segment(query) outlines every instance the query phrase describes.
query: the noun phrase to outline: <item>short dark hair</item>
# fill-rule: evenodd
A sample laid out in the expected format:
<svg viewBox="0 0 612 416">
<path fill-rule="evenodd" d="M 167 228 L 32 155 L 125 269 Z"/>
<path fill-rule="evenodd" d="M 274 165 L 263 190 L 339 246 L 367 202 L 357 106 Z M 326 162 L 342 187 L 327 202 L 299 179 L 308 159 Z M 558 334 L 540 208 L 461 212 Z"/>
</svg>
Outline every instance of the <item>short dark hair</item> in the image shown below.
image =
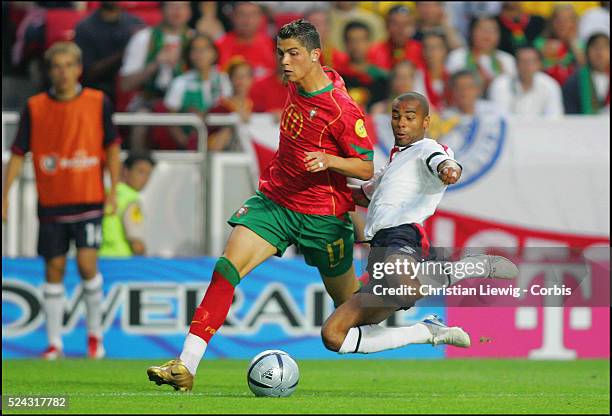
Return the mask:
<svg viewBox="0 0 612 416">
<path fill-rule="evenodd" d="M 500 29 L 498 20 L 493 15 L 489 15 L 485 14 L 486 15 L 480 15 L 476 16 L 471 19 L 469 24 L 468 39 L 468 43 L 471 48 L 473 45 L 473 32 L 476 27 L 480 22 L 489 20 L 493 22 L 499 31 Z"/>
<path fill-rule="evenodd" d="M 605 38 L 609 43 L 610 39 L 610 36 L 603 32 L 597 32 L 592 34 L 588 37 L 586 44 L 585 49 L 586 52 L 591 47 L 594 42 L 600 38 Z"/>
<path fill-rule="evenodd" d="M 442 29 L 435 28 L 423 31 L 421 43 L 424 44 L 425 38 L 430 37 L 436 37 L 442 40 L 442 41 L 447 52 L 451 51 L 450 50 L 447 37 L 445 33 Z"/>
<path fill-rule="evenodd" d="M 410 9 L 407 6 L 399 4 L 401 5 L 396 5 L 390 8 L 386 14 L 386 18 L 388 18 L 393 15 L 396 14 L 403 14 L 410 15 L 411 13 Z"/>
<path fill-rule="evenodd" d="M 537 55 L 540 62 L 542 62 L 544 58 L 543 57 L 542 53 L 540 50 L 533 46 L 527 45 L 524 45 L 517 47 L 514 54 L 517 60 L 518 60 L 518 56 L 521 51 L 529 50 L 534 51 Z"/>
<path fill-rule="evenodd" d="M 455 72 L 451 75 L 449 82 L 449 86 L 451 89 L 455 87 L 458 79 L 466 76 L 472 78 L 479 87 L 483 84 L 478 73 L 472 70 L 467 69 L 463 69 Z"/>
<path fill-rule="evenodd" d="M 598 39 L 602 38 L 606 39 L 609 43 L 610 39 L 609 35 L 603 32 L 595 32 L 588 37 L 584 50 L 586 55 L 587 66 L 591 66 L 592 65 L 589 59 L 588 52 L 589 50 Z"/>
<path fill-rule="evenodd" d="M 321 49 L 321 43 L 319 33 L 313 24 L 304 19 L 298 19 L 282 26 L 278 34 L 278 39 L 297 39 L 309 52 L 317 48 Z"/>
<path fill-rule="evenodd" d="M 216 57 L 213 63 L 214 66 L 218 61 L 219 53 L 218 48 L 214 40 L 210 35 L 200 32 L 199 32 L 189 39 L 189 40 L 183 51 L 183 59 L 187 64 L 188 68 L 193 69 L 193 65 L 190 58 L 191 50 L 196 40 L 201 39 L 205 39 L 209 44 L 214 51 Z"/>
<path fill-rule="evenodd" d="M 371 32 L 370 27 L 366 24 L 360 21 L 351 21 L 347 23 L 344 29 L 343 36 L 344 41 L 346 42 L 347 40 L 348 35 L 349 31 L 356 29 L 361 29 L 366 31 L 368 35 L 368 39 L 371 39 Z"/>
<path fill-rule="evenodd" d="M 408 92 L 400 95 L 395 98 L 395 100 L 402 101 L 410 101 L 414 100 L 419 102 L 420 107 L 424 110 L 424 116 L 429 116 L 429 104 L 427 98 L 421 94 L 416 92 Z"/>
<path fill-rule="evenodd" d="M 226 68 L 226 71 L 229 78 L 232 79 L 237 70 L 241 67 L 247 67 L 252 77 L 254 74 L 254 70 L 252 65 L 246 60 L 240 56 L 236 56 L 228 61 Z"/>
<path fill-rule="evenodd" d="M 155 166 L 156 162 L 152 156 L 150 152 L 144 151 L 131 151 L 128 156 L 123 163 L 124 167 L 126 167 L 130 171 L 136 163 L 140 161 L 145 161 L 151 164 L 151 166 Z"/>
</svg>

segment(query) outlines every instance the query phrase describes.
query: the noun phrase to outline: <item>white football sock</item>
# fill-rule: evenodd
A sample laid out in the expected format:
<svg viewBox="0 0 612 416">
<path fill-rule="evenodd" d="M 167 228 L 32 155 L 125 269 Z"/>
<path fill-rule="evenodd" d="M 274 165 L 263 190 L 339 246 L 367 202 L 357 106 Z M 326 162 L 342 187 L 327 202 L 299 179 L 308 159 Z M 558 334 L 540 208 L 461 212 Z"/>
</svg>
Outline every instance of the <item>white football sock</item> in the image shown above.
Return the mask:
<svg viewBox="0 0 612 416">
<path fill-rule="evenodd" d="M 424 324 L 418 323 L 414 325 L 405 327 L 387 328 L 375 324 L 351 328 L 348 333 L 339 351 L 340 354 L 353 353 L 370 353 L 394 349 L 410 344 L 426 344 L 432 342 L 432 334 Z"/>
<path fill-rule="evenodd" d="M 188 333 L 184 343 L 183 349 L 181 354 L 179 358 L 185 365 L 192 375 L 195 375 L 199 364 L 203 356 L 206 349 L 207 345 L 206 341 L 199 337 L 191 333 Z"/>
<path fill-rule="evenodd" d="M 62 328 L 64 309 L 64 288 L 63 283 L 45 283 L 43 287 L 44 303 L 44 307 L 46 315 L 46 326 L 49 345 L 57 348 L 63 351 L 62 332 Z"/>
<path fill-rule="evenodd" d="M 98 272 L 92 280 L 83 280 L 83 289 L 86 307 L 86 318 L 88 334 L 92 335 L 99 339 L 102 339 L 102 310 L 103 288 L 103 280 L 102 275 Z"/>
</svg>

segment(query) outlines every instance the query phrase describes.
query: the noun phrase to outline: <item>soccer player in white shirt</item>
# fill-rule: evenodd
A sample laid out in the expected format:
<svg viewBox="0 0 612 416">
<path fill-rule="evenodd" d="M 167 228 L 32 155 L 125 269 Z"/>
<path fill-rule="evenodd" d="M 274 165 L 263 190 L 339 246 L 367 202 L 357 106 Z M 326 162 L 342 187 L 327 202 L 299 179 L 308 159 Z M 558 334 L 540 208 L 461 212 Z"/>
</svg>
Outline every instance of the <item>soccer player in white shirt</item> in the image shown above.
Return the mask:
<svg viewBox="0 0 612 416">
<path fill-rule="evenodd" d="M 395 328 L 386 328 L 378 325 L 398 310 L 412 307 L 417 300 L 423 297 L 419 290 L 421 286 L 444 287 L 458 282 L 463 275 L 448 273 L 421 273 L 415 265 L 429 259 L 429 245 L 422 224 L 435 210 L 443 195 L 447 185 L 456 183 L 461 175 L 462 167 L 453 158 L 452 150 L 424 136 L 430 121 L 428 100 L 421 94 L 410 92 L 399 96 L 392 103 L 392 126 L 395 142 L 388 164 L 360 188 L 353 188 L 353 198 L 357 204 L 369 207 L 365 232 L 366 239 L 370 240 L 371 250 L 368 260 L 369 281 L 361 290 L 336 309 L 322 327 L 323 342 L 328 349 L 341 353 L 368 353 L 397 348 L 409 344 L 447 344 L 462 347 L 470 347 L 470 336 L 459 327 L 448 327 L 435 315 L 431 315 L 415 325 Z M 472 264 L 474 272 L 470 277 L 491 278 L 514 278 L 518 273 L 516 266 L 501 256 L 478 255 L 465 258 L 456 263 Z M 406 259 L 412 267 L 397 268 L 380 279 L 382 267 L 404 264 Z M 385 289 L 389 290 L 386 296 L 380 296 Z"/>
</svg>

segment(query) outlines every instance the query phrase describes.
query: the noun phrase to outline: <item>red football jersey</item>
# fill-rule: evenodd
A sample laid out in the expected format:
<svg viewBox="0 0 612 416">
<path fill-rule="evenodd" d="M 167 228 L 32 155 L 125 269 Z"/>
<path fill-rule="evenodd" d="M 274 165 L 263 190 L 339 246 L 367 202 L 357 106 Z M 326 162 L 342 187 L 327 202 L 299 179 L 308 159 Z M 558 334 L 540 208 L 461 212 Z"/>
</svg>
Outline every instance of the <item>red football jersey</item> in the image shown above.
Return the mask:
<svg viewBox="0 0 612 416">
<path fill-rule="evenodd" d="M 417 68 L 424 68 L 425 66 L 424 59 L 422 55 L 422 46 L 420 42 L 413 40 L 409 40 L 404 46 L 404 48 L 395 49 L 389 41 L 381 42 L 374 44 L 368 52 L 368 61 L 372 64 L 384 69 L 390 70 L 398 63 L 405 60 L 412 62 Z"/>
<path fill-rule="evenodd" d="M 241 57 L 253 67 L 254 75 L 255 79 L 258 80 L 276 71 L 277 63 L 275 54 L 276 46 L 274 41 L 267 35 L 260 33 L 256 34 L 254 38 L 251 42 L 244 42 L 239 39 L 236 34 L 232 32 L 228 32 L 222 37 L 218 39 L 215 43 L 219 52 L 218 65 L 225 70 L 230 61 L 234 58 Z"/>
<path fill-rule="evenodd" d="M 303 161 L 306 152 L 319 151 L 345 158 L 358 158 L 369 161 L 373 160 L 373 148 L 364 125 L 364 115 L 358 106 L 350 97 L 339 74 L 328 67 L 323 68 L 332 82 L 327 88 L 311 93 L 302 92 L 293 82 L 289 83 L 289 93 L 281 120 L 280 138 L 279 147 L 274 158 L 260 179 L 259 189 L 273 201 L 294 211 L 307 214 L 340 216 L 346 212 L 355 209 L 345 175 L 329 170 L 314 173 L 308 172 Z"/>
</svg>

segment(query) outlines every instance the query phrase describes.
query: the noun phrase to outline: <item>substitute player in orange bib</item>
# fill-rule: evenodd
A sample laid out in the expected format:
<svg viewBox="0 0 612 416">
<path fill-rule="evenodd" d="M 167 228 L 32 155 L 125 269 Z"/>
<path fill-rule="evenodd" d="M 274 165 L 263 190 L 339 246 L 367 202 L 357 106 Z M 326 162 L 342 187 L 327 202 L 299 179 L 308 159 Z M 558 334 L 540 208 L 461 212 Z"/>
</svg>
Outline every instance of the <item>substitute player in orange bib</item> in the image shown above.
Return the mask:
<svg viewBox="0 0 612 416">
<path fill-rule="evenodd" d="M 42 355 L 47 359 L 55 359 L 64 355 L 61 335 L 64 312 L 64 292 L 63 279 L 70 242 L 74 240 L 77 250 L 76 261 L 83 283 L 88 336 L 88 357 L 101 359 L 105 353 L 102 341 L 102 277 L 97 268 L 97 251 L 101 242 L 101 224 L 105 199 L 103 180 L 103 170 L 105 163 L 110 173 L 111 185 L 108 201 L 111 211 L 116 207 L 116 186 L 120 171 L 119 146 L 120 140 L 111 119 L 112 113 L 111 104 L 102 91 L 81 87 L 78 80 L 82 72 L 81 51 L 73 42 L 58 42 L 44 53 L 52 85 L 50 90 L 31 97 L 22 113 L 7 169 L 3 194 L 3 222 L 7 218 L 9 189 L 22 168 L 25 154 L 31 152 L 36 178 L 39 223 L 38 252 L 45 260 L 46 282 L 43 289 L 49 347 Z"/>
<path fill-rule="evenodd" d="M 213 334 L 222 326 L 232 302 L 235 286 L 254 268 L 273 255 L 281 256 L 288 246 L 296 244 L 304 255 L 307 264 L 317 267 L 329 294 L 338 306 L 360 288 L 353 267 L 353 228 L 348 212 L 355 208 L 346 178 L 351 177 L 368 180 L 373 174 L 373 154 L 372 145 L 364 126 L 363 113 L 347 93 L 342 79 L 334 70 L 320 65 L 321 46 L 319 35 L 312 24 L 303 20 L 297 20 L 282 27 L 277 37 L 277 53 L 288 83 L 288 96 L 282 117 L 279 148 L 273 160 L 262 177 L 256 195 L 246 201 L 228 221 L 234 228 L 223 253 L 216 264 L 211 282 L 200 305 L 196 310 L 180 358 L 148 369 L 148 378 L 158 384 L 168 384 L 179 390 L 191 390 L 198 365 Z"/>
</svg>

